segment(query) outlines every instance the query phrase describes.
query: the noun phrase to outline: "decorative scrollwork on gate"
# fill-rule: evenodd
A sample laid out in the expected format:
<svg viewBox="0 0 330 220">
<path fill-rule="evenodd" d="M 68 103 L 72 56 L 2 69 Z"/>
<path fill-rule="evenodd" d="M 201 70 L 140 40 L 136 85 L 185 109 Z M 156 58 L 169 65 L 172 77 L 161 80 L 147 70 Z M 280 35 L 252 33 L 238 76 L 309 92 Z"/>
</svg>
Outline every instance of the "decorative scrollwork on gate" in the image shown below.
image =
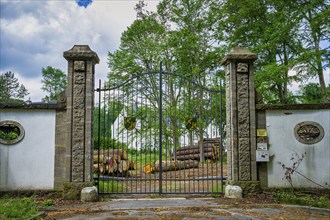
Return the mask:
<svg viewBox="0 0 330 220">
<path fill-rule="evenodd" d="M 130 131 L 134 129 L 136 125 L 136 118 L 134 117 L 124 117 L 124 125 L 127 130 Z"/>
<path fill-rule="evenodd" d="M 302 122 L 296 125 L 294 129 L 294 134 L 297 140 L 302 143 L 307 144 L 314 144 L 319 142 L 323 139 L 324 135 L 324 131 L 322 126 L 319 124 L 315 122 L 309 121 L 304 121 L 306 122 Z"/>
<path fill-rule="evenodd" d="M 185 120 L 186 129 L 190 130 L 188 131 L 193 131 L 197 129 L 198 125 L 197 127 L 197 118 L 190 118 Z"/>
</svg>

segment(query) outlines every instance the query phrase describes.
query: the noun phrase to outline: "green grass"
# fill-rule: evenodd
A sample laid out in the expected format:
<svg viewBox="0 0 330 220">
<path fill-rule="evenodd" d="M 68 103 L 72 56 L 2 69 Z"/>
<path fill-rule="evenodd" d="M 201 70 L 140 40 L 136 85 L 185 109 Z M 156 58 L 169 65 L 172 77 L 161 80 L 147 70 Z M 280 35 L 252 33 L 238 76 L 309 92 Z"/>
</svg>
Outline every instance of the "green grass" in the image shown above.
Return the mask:
<svg viewBox="0 0 330 220">
<path fill-rule="evenodd" d="M 27 198 L 29 197 L 19 198 L 12 198 L 8 196 L 3 196 L 1 197 L 0 198 L 0 219 L 31 219 L 31 217 L 35 216 L 38 214 L 37 203 L 35 202 L 33 197 Z"/>
<path fill-rule="evenodd" d="M 212 192 L 211 196 L 214 198 L 216 198 L 224 195 L 220 194 L 222 193 L 225 188 L 225 186 L 224 186 L 222 191 L 222 185 L 221 183 L 217 184 L 215 184 L 217 185 L 212 188 Z"/>
<path fill-rule="evenodd" d="M 314 197 L 310 195 L 296 195 L 295 193 L 291 192 L 286 192 L 280 191 L 282 192 L 277 192 L 274 197 L 276 202 L 280 203 L 284 203 L 297 205 L 308 206 L 330 209 L 330 200 L 324 196 L 316 197 Z"/>
<path fill-rule="evenodd" d="M 138 151 L 131 151 L 133 152 L 129 152 L 128 159 L 128 160 L 133 161 L 134 161 L 137 163 L 137 167 L 139 168 L 147 164 L 154 164 L 158 159 L 159 161 L 159 152 L 144 152 L 142 153 Z M 166 155 L 164 152 L 162 156 L 164 161 L 165 159 L 170 160 L 170 157 L 166 157 Z"/>
<path fill-rule="evenodd" d="M 184 190 L 180 183 L 173 183 L 169 184 L 166 184 L 166 191 L 172 192 L 176 192 L 176 191 L 180 192 L 180 191 Z"/>
<path fill-rule="evenodd" d="M 124 192 L 125 188 L 122 182 L 118 181 L 104 181 L 100 180 L 99 183 L 99 191 L 100 193 L 111 192 Z"/>
</svg>

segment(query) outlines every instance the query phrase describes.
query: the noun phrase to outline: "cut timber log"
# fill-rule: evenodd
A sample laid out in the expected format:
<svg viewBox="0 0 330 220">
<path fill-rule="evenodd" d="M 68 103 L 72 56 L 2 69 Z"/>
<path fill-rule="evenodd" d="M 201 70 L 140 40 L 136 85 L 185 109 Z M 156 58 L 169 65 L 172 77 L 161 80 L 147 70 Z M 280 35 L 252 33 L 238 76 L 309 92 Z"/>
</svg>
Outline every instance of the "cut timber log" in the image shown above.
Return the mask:
<svg viewBox="0 0 330 220">
<path fill-rule="evenodd" d="M 120 155 L 121 156 L 121 160 L 127 160 L 128 158 L 127 152 L 123 149 L 106 149 L 104 150 L 100 150 L 100 155 L 108 156 L 109 157 L 117 155 Z M 96 150 L 94 150 L 94 155 L 98 155 L 98 151 Z"/>
<path fill-rule="evenodd" d="M 128 170 L 137 170 L 137 163 L 134 161 L 128 161 Z"/>
<path fill-rule="evenodd" d="M 199 162 L 195 160 L 187 160 L 183 161 L 162 161 L 162 166 L 161 168 L 162 172 L 165 172 L 178 170 L 194 168 L 198 168 L 199 166 Z M 150 168 L 153 169 L 153 172 L 159 172 L 160 170 L 160 161 L 156 161 L 154 165 Z"/>
<path fill-rule="evenodd" d="M 114 169 L 116 165 L 116 163 L 112 163 L 114 164 L 109 165 L 111 164 L 104 164 L 105 170 L 104 174 L 106 175 L 110 175 L 114 173 Z"/>
<path fill-rule="evenodd" d="M 205 143 L 220 143 L 220 138 L 204 138 L 203 141 Z"/>
<path fill-rule="evenodd" d="M 173 171 L 178 169 L 177 163 L 174 161 L 162 161 L 162 171 L 166 172 L 167 171 Z M 160 170 L 160 161 L 156 161 L 154 165 L 154 170 L 155 172 L 159 172 Z"/>
<path fill-rule="evenodd" d="M 199 153 L 199 146 L 197 145 L 195 145 L 191 147 L 189 146 L 182 147 L 176 150 L 177 152 L 178 153 L 182 151 L 193 151 L 197 153 Z M 208 143 L 203 145 L 204 147 L 204 151 L 208 151 L 212 149 L 212 145 L 211 143 Z"/>
<path fill-rule="evenodd" d="M 192 148 L 182 149 L 182 148 L 177 151 L 177 155 L 181 155 L 194 154 L 199 154 L 200 150 L 199 148 Z M 210 146 L 209 146 L 205 148 L 204 147 L 204 152 L 206 153 L 208 152 L 212 152 L 213 148 L 211 144 Z"/>
<path fill-rule="evenodd" d="M 104 171 L 104 165 L 101 163 L 97 164 L 96 162 L 94 165 L 93 163 L 93 170 L 96 174 L 98 172 L 103 173 Z"/>
<path fill-rule="evenodd" d="M 104 157 L 102 163 L 104 164 L 108 164 L 112 166 L 113 166 L 114 162 L 115 164 L 116 162 L 113 157 Z"/>
<path fill-rule="evenodd" d="M 123 160 L 120 160 L 122 161 L 118 164 L 117 164 L 116 168 L 116 172 L 122 174 L 127 171 L 128 171 L 128 167 L 129 169 L 127 161 Z"/>
<path fill-rule="evenodd" d="M 215 138 L 213 139 L 204 139 L 203 145 L 204 149 L 204 157 L 207 161 L 207 159 L 216 160 L 220 159 L 220 140 L 219 138 Z M 200 149 L 198 145 L 195 145 L 191 147 L 187 146 L 180 148 L 176 150 L 176 159 L 179 160 L 200 160 Z M 172 154 L 172 159 L 174 159 L 174 157 Z"/>
<path fill-rule="evenodd" d="M 104 157 L 104 155 L 100 154 L 99 157 L 97 153 L 93 155 L 93 163 L 96 164 L 100 161 L 101 163 L 103 161 Z"/>
<path fill-rule="evenodd" d="M 111 157 L 105 156 L 104 155 L 103 159 L 102 163 L 107 164 L 117 163 L 118 164 L 122 161 L 121 158 L 121 156 L 120 155 L 117 155 L 113 156 L 109 156 Z"/>
<path fill-rule="evenodd" d="M 150 164 L 146 164 L 142 169 L 144 173 L 148 174 L 153 173 L 155 172 L 155 168 L 154 165 Z"/>
<path fill-rule="evenodd" d="M 177 155 L 177 160 L 198 160 L 200 159 L 200 155 L 199 153 L 195 153 L 195 154 Z M 204 155 L 206 159 L 213 158 L 214 158 L 214 156 L 212 152 L 205 152 Z"/>
<path fill-rule="evenodd" d="M 198 168 L 199 166 L 199 162 L 195 160 L 187 160 L 183 161 L 177 161 L 177 165 L 178 169 L 182 170 L 183 169 Z"/>
<path fill-rule="evenodd" d="M 96 149 L 94 152 L 93 158 L 94 166 L 93 164 L 93 169 L 95 173 L 99 172 L 100 174 L 105 175 L 121 177 L 125 177 L 129 176 L 129 174 L 128 170 L 131 169 L 136 169 L 137 167 L 136 163 L 127 161 L 128 157 L 127 153 L 125 150 L 121 149 L 110 149 L 108 150 L 100 150 L 99 153 Z"/>
</svg>

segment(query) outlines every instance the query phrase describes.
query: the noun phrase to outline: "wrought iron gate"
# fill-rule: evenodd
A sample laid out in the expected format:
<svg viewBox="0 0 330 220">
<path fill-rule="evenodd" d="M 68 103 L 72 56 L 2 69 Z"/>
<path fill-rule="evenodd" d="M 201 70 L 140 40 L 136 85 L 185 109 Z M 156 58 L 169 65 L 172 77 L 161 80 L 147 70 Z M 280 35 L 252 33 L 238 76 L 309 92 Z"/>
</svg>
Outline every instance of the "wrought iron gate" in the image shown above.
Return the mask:
<svg viewBox="0 0 330 220">
<path fill-rule="evenodd" d="M 214 85 L 210 88 L 202 86 L 195 80 L 172 73 L 165 73 L 160 70 L 160 72 L 139 74 L 128 79 L 122 83 L 115 83 L 101 87 L 101 80 L 97 90 L 99 101 L 94 110 L 94 178 L 98 185 L 99 193 L 130 194 L 153 194 L 157 193 L 164 194 L 213 194 L 222 192 L 225 175 L 223 162 L 226 157 L 222 139 L 223 129 L 222 95 L 221 82 L 212 82 L 212 79 L 204 79 L 204 81 Z"/>
</svg>

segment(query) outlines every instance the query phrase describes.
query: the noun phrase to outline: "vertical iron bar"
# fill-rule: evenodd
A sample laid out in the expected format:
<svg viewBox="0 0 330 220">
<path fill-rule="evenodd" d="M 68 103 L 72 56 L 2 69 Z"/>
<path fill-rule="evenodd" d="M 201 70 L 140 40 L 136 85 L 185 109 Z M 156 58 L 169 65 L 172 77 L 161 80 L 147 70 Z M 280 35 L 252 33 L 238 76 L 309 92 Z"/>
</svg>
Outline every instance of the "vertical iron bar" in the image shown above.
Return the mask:
<svg viewBox="0 0 330 220">
<path fill-rule="evenodd" d="M 220 165 L 221 169 L 220 167 L 221 177 L 221 190 L 223 193 L 223 139 L 222 122 L 222 81 L 220 78 Z"/>
<path fill-rule="evenodd" d="M 97 183 L 98 193 L 100 190 L 100 136 L 101 128 L 100 130 L 101 122 L 100 124 L 101 114 L 101 80 L 99 80 L 99 89 L 97 90 L 99 93 L 99 99 L 98 108 L 99 106 L 98 113 L 98 148 L 97 146 L 98 154 L 98 163 L 97 168 L 98 166 L 97 176 L 98 174 L 97 179 L 98 177 L 97 181 L 98 185 Z M 93 150 L 94 152 L 94 149 Z"/>
<path fill-rule="evenodd" d="M 159 84 L 159 121 L 159 194 L 162 194 L 162 94 L 162 60 L 160 63 Z"/>
<path fill-rule="evenodd" d="M 106 130 L 106 100 L 105 95 L 106 91 L 104 91 L 103 94 L 103 110 L 102 117 L 103 121 L 102 128 L 103 128 L 102 135 L 103 151 L 106 145 L 106 132 L 105 134 Z M 106 181 L 107 183 L 108 184 L 104 184 L 105 182 L 105 179 L 103 182 L 103 187 L 102 188 L 104 192 L 109 192 L 109 183 L 108 185 L 109 180 Z M 104 82 L 103 86 L 105 90 L 106 88 L 106 84 Z M 104 150 L 102 153 L 104 157 Z"/>
</svg>

